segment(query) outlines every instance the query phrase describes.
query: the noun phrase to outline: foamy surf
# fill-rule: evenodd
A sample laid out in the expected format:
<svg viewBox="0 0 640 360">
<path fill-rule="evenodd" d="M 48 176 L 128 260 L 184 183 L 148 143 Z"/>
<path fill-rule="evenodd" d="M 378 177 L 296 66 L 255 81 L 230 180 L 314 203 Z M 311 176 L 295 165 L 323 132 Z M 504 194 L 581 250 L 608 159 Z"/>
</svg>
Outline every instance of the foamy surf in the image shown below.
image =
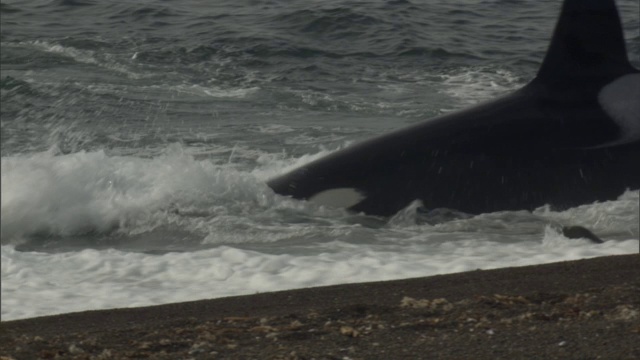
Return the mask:
<svg viewBox="0 0 640 360">
<path fill-rule="evenodd" d="M 454 235 L 446 241 L 428 242 L 429 235 L 414 235 L 420 239 L 393 244 L 390 239 L 355 244 L 338 240 L 317 244 L 309 244 L 298 254 L 294 246 L 289 253 L 273 254 L 268 252 L 223 246 L 199 251 L 154 255 L 113 250 L 86 250 L 61 253 L 21 252 L 10 245 L 2 245 L 2 321 L 85 310 L 141 306 L 334 284 L 397 279 L 502 267 L 527 265 L 637 252 L 638 241 L 633 239 L 609 241 L 600 245 L 592 244 L 585 240 L 569 240 L 551 229 L 514 243 L 493 240 L 485 235 L 462 234 Z"/>
</svg>

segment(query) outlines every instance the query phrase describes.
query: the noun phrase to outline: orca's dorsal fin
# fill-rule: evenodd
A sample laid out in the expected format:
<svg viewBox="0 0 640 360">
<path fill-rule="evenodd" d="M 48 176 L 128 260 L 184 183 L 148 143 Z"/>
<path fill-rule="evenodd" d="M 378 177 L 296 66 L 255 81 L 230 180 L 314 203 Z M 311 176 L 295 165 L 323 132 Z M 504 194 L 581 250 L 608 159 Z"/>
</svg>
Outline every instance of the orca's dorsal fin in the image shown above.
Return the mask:
<svg viewBox="0 0 640 360">
<path fill-rule="evenodd" d="M 561 82 L 579 77 L 606 78 L 614 78 L 623 74 L 634 71 L 628 60 L 620 18 L 614 0 L 565 0 L 547 53 L 537 76 L 540 81 L 555 83 Z"/>
</svg>

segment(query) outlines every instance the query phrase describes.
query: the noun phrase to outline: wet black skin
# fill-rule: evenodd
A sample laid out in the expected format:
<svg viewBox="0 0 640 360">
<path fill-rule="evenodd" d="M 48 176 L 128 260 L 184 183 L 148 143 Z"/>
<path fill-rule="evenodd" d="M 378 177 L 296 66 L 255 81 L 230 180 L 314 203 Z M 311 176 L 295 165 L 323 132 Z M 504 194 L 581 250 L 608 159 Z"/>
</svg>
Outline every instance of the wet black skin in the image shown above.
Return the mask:
<svg viewBox="0 0 640 360">
<path fill-rule="evenodd" d="M 323 191 L 338 188 L 355 188 L 366 198 L 349 210 L 384 216 L 392 215 L 418 198 L 427 209 L 447 208 L 473 214 L 505 210 L 533 209 L 548 204 L 560 209 L 616 198 L 628 189 L 640 189 L 640 139 L 621 142 L 625 135 L 619 126 L 601 107 L 598 96 L 603 87 L 625 75 L 640 73 L 629 64 L 615 3 L 611 0 L 566 0 L 548 52 L 536 78 L 520 90 L 498 99 L 461 111 L 434 118 L 357 144 L 312 162 L 268 182 L 276 193 L 306 200 Z"/>
</svg>

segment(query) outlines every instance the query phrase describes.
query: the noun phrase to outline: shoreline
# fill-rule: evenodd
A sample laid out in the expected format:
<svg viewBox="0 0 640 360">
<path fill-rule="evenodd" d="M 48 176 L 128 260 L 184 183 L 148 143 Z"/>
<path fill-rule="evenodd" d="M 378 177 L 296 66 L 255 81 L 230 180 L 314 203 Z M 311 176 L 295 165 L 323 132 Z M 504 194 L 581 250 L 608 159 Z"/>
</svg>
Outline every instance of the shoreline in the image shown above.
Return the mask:
<svg viewBox="0 0 640 360">
<path fill-rule="evenodd" d="M 543 356 L 549 358 L 640 358 L 640 272 L 640 254 L 610 256 L 530 266 L 482 270 L 409 279 L 327 286 L 142 307 L 88 311 L 0 322 L 0 353 L 3 360 L 29 358 L 116 359 L 133 357 L 161 359 L 184 358 L 202 359 L 213 358 L 238 359 L 262 358 L 285 359 L 329 359 L 333 358 L 370 359 L 383 353 L 386 359 L 417 358 L 465 358 L 465 354 L 478 358 Z"/>
</svg>

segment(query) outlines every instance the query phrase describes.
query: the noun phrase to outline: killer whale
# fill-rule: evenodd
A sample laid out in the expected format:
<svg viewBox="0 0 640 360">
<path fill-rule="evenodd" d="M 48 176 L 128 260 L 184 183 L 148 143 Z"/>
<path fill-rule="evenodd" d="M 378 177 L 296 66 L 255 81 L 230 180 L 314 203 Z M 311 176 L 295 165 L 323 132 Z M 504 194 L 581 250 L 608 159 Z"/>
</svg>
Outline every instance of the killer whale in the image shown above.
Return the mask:
<svg viewBox="0 0 640 360">
<path fill-rule="evenodd" d="M 276 193 L 373 215 L 390 216 L 417 199 L 428 209 L 447 208 L 473 214 L 505 210 L 533 209 L 548 204 L 560 209 L 616 198 L 626 190 L 640 189 L 640 74 L 628 61 L 619 15 L 614 0 L 565 0 L 547 52 L 536 77 L 522 88 L 506 96 L 460 111 L 441 116 L 361 142 L 304 165 L 266 182 Z"/>
</svg>

